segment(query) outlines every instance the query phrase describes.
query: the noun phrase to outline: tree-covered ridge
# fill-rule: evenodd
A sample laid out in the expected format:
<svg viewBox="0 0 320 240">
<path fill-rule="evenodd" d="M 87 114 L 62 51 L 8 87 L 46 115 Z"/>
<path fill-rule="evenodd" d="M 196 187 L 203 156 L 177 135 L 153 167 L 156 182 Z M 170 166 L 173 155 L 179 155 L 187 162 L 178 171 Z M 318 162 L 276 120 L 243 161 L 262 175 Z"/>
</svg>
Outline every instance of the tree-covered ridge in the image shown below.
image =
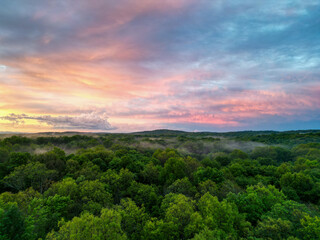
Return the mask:
<svg viewBox="0 0 320 240">
<path fill-rule="evenodd" d="M 317 132 L 300 133 L 295 139 L 297 132 L 288 133 L 239 133 L 239 136 L 179 132 L 175 134 L 161 131 L 156 133 L 114 134 L 28 137 L 16 136 L 4 138 L 0 142 L 0 239 L 58 239 L 179 239 L 320 239 L 320 138 Z M 250 138 L 263 136 L 273 139 L 275 134 L 280 141 L 273 144 L 256 143 Z"/>
</svg>

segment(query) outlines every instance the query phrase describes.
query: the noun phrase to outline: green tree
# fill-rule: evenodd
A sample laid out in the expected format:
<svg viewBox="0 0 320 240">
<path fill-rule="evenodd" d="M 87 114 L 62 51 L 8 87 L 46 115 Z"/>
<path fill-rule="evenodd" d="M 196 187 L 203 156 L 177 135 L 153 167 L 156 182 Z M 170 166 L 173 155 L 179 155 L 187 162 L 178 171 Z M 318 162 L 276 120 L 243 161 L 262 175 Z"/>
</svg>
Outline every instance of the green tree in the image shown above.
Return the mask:
<svg viewBox="0 0 320 240">
<path fill-rule="evenodd" d="M 167 160 L 171 158 L 178 158 L 180 156 L 176 149 L 169 149 L 169 148 L 164 150 L 158 149 L 154 152 L 153 157 L 159 160 L 163 166 Z"/>
<path fill-rule="evenodd" d="M 300 173 L 287 173 L 282 176 L 280 180 L 280 184 L 283 191 L 290 199 L 297 200 L 312 201 L 310 202 L 316 203 L 319 199 L 320 195 L 318 191 L 313 191 L 313 188 L 317 188 L 316 184 L 315 184 L 310 175 L 308 175 L 302 172 L 298 172 Z"/>
<path fill-rule="evenodd" d="M 224 181 L 224 176 L 223 172 L 217 169 L 209 167 L 203 168 L 204 167 L 199 167 L 197 171 L 194 174 L 194 178 L 196 183 L 199 183 L 208 180 L 210 180 L 216 183 L 220 183 Z"/>
<path fill-rule="evenodd" d="M 97 165 L 96 165 L 90 161 L 86 161 L 88 162 L 83 163 L 80 168 L 77 172 L 75 172 L 73 176 L 76 178 L 83 178 L 87 180 L 95 180 L 100 178 L 102 172 L 101 171 L 100 167 Z"/>
<path fill-rule="evenodd" d="M 4 163 L 7 162 L 8 158 L 9 160 L 9 155 L 10 153 L 9 148 L 5 147 L 0 147 L 0 163 Z"/>
<path fill-rule="evenodd" d="M 278 163 L 286 162 L 287 161 L 291 161 L 293 158 L 293 156 L 290 150 L 284 148 L 278 147 L 269 146 L 265 147 L 258 147 L 253 150 L 251 154 L 251 156 L 253 159 L 262 158 L 268 158 L 274 160 Z"/>
<path fill-rule="evenodd" d="M 275 220 L 281 219 L 284 220 L 289 221 L 292 226 L 291 231 L 292 235 L 300 237 L 302 237 L 300 232 L 299 231 L 302 227 L 301 223 L 301 219 L 303 219 L 305 215 L 312 215 L 312 211 L 305 205 L 291 200 L 288 200 L 281 203 L 279 203 L 275 204 L 269 212 L 265 213 L 262 217 L 262 222 L 264 222 L 266 218 L 267 219 L 273 218 Z"/>
<path fill-rule="evenodd" d="M 62 217 L 67 218 L 69 217 L 69 211 L 71 201 L 69 197 L 64 197 L 57 195 L 53 196 L 46 198 L 34 198 L 30 203 L 28 207 L 27 212 L 26 222 L 28 227 L 27 231 L 29 240 L 33 239 L 36 240 L 40 238 L 44 238 L 48 232 L 52 230 L 57 228 L 58 221 L 61 220 Z"/>
<path fill-rule="evenodd" d="M 17 203 L 5 203 L 1 201 L 0 202 L 0 239 L 3 240 L 20 240 L 25 239 L 25 224 L 24 219 L 17 205 Z"/>
<path fill-rule="evenodd" d="M 107 240 L 111 239 L 118 240 L 123 240 L 127 239 L 126 235 L 121 228 L 121 215 L 117 211 L 110 209 L 102 209 L 100 218 L 89 213 L 85 213 L 78 217 L 73 218 L 71 221 L 67 222 L 61 221 L 59 225 L 59 230 L 56 232 L 53 231 L 48 234 L 46 238 L 48 240 L 84 240 L 82 239 L 91 240 Z"/>
<path fill-rule="evenodd" d="M 10 187 L 16 190 L 23 190 L 29 187 L 33 187 L 36 190 L 42 193 L 47 189 L 50 184 L 52 180 L 56 179 L 57 171 L 47 169 L 45 165 L 41 163 L 37 162 L 33 162 L 17 167 L 16 167 L 14 171 L 4 178 L 4 182 Z"/>
<path fill-rule="evenodd" d="M 56 147 L 55 146 L 53 150 L 42 154 L 36 155 L 34 156 L 34 160 L 39 162 L 45 164 L 46 167 L 51 170 L 55 170 L 62 176 L 64 173 L 66 165 L 66 156 L 64 151 L 63 150 Z"/>
<path fill-rule="evenodd" d="M 129 196 L 128 189 L 132 184 L 135 178 L 135 174 L 131 172 L 127 169 L 121 169 L 119 173 L 119 175 L 116 170 L 109 169 L 101 175 L 100 180 L 102 182 L 106 184 L 108 189 L 110 190 L 112 194 L 114 199 L 114 203 L 117 204 L 119 203 L 121 198 L 125 196 Z"/>
<path fill-rule="evenodd" d="M 146 222 L 149 218 L 148 214 L 145 211 L 144 207 L 139 208 L 135 203 L 135 202 L 130 199 L 122 199 L 120 204 L 119 211 L 122 217 L 121 224 L 123 231 L 127 234 L 128 238 L 133 240 L 140 239 L 142 234 L 143 228 Z"/>
<path fill-rule="evenodd" d="M 189 197 L 193 197 L 197 192 L 196 188 L 192 184 L 188 179 L 186 176 L 185 178 L 176 180 L 175 182 L 168 187 L 167 192 L 170 193 L 179 193 L 184 194 L 184 195 Z"/>
<path fill-rule="evenodd" d="M 149 162 L 149 163 L 145 165 L 143 171 L 140 172 L 141 177 L 143 182 L 147 184 L 160 184 L 160 174 L 162 170 L 162 167 L 158 165 L 156 167 L 153 162 Z"/>
<path fill-rule="evenodd" d="M 9 169 L 12 170 L 16 167 L 22 165 L 27 164 L 28 161 L 31 160 L 31 155 L 29 153 L 13 152 L 11 152 L 9 158 Z"/>
<path fill-rule="evenodd" d="M 156 188 L 153 186 L 140 183 L 133 181 L 131 185 L 128 189 L 128 196 L 134 200 L 139 206 L 145 206 L 146 210 L 150 213 L 152 212 L 155 214 L 157 214 L 159 210 L 158 210 L 160 199 L 158 196 L 158 192 Z"/>
<path fill-rule="evenodd" d="M 292 232 L 292 224 L 290 221 L 281 219 L 280 218 L 276 219 L 272 218 L 267 218 L 263 221 L 258 223 L 257 227 L 256 227 L 254 232 L 256 237 L 264 239 L 277 240 L 285 239 L 289 237 L 291 232 Z"/>
<path fill-rule="evenodd" d="M 220 230 L 230 237 L 237 238 L 238 236 L 245 237 L 248 235 L 250 225 L 245 219 L 245 215 L 239 213 L 237 208 L 234 204 L 230 203 L 225 200 L 221 202 L 218 201 L 217 197 L 214 197 L 208 193 L 207 193 L 201 197 L 198 203 L 198 207 L 201 214 L 204 220 L 204 222 L 209 229 L 216 230 Z"/>
<path fill-rule="evenodd" d="M 308 216 L 310 215 L 305 215 L 305 216 L 302 220 L 301 218 L 301 223 L 303 227 L 300 231 L 302 234 L 302 239 L 308 240 L 306 239 L 312 239 L 319 240 L 320 238 L 320 217 L 316 216 L 314 217 Z"/>
<path fill-rule="evenodd" d="M 82 206 L 83 210 L 87 210 L 92 213 L 97 214 L 101 211 L 102 208 L 111 206 L 113 202 L 112 195 L 107 190 L 107 186 L 99 181 L 98 180 L 92 181 L 87 181 L 86 179 L 86 181 L 79 183 L 78 190 L 78 194 L 79 198 L 75 200 L 80 201 L 80 202 Z"/>
<path fill-rule="evenodd" d="M 198 186 L 198 191 L 200 195 L 201 196 L 205 194 L 205 193 L 209 193 L 213 196 L 217 195 L 218 191 L 218 187 L 216 183 L 211 180 L 205 180 L 207 181 L 200 182 Z"/>
<path fill-rule="evenodd" d="M 207 227 L 205 228 L 194 236 L 195 237 L 191 239 L 194 240 L 219 240 L 232 239 L 227 237 L 226 233 L 221 230 L 217 229 L 213 230 L 208 229 Z"/>
<path fill-rule="evenodd" d="M 174 240 L 179 239 L 179 234 L 178 225 L 172 222 L 166 222 L 161 219 L 159 221 L 157 218 L 153 218 L 146 222 L 144 226 L 141 239 L 150 240 Z"/>
<path fill-rule="evenodd" d="M 230 157 L 233 159 L 247 159 L 249 158 L 248 154 L 238 149 L 235 149 L 230 153 Z"/>
<path fill-rule="evenodd" d="M 181 158 L 169 158 L 166 162 L 164 166 L 163 172 L 162 176 L 165 181 L 169 184 L 173 183 L 175 180 L 180 179 L 186 177 L 187 173 L 186 174 L 187 168 L 185 161 Z"/>
<path fill-rule="evenodd" d="M 191 216 L 194 214 L 195 210 L 195 201 L 181 194 L 168 194 L 163 201 L 162 205 L 162 209 L 166 211 L 164 213 L 165 217 L 165 221 L 167 222 L 171 222 L 176 225 L 178 226 L 178 232 L 177 234 L 181 240 L 185 238 L 185 234 L 184 230 L 187 225 L 191 222 Z M 187 234 L 190 235 L 190 233 Z"/>
<path fill-rule="evenodd" d="M 230 163 L 232 159 L 229 155 L 223 152 L 219 152 L 219 153 L 214 154 L 214 160 L 221 164 L 221 166 L 227 166 L 229 163 L 230 165 Z"/>
<path fill-rule="evenodd" d="M 275 186 L 270 185 L 266 187 L 261 184 L 256 185 L 248 187 L 245 193 L 241 193 L 237 195 L 230 194 L 228 199 L 235 202 L 239 209 L 240 213 L 246 213 L 248 221 L 255 225 L 256 225 L 258 221 L 264 213 L 270 211 L 273 206 L 278 203 L 282 203 L 285 199 L 284 194 L 274 187 Z"/>
</svg>

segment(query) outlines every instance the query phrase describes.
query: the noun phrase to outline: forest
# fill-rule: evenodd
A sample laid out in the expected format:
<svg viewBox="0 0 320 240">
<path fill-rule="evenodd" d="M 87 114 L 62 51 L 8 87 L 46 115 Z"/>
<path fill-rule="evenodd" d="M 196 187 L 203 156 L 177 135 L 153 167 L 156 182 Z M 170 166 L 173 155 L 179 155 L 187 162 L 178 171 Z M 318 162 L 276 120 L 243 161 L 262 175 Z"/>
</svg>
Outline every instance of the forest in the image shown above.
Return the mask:
<svg viewBox="0 0 320 240">
<path fill-rule="evenodd" d="M 99 240 L 105 239 L 120 240 L 124 239 L 169 240 L 188 239 L 192 240 L 259 239 L 276 239 L 298 240 L 320 239 L 320 131 L 292 131 L 286 132 L 264 131 L 256 132 L 252 131 L 221 133 L 199 132 L 192 133 L 179 131 L 159 130 L 126 134 L 90 133 L 52 133 L 0 135 L 0 240 Z"/>
</svg>

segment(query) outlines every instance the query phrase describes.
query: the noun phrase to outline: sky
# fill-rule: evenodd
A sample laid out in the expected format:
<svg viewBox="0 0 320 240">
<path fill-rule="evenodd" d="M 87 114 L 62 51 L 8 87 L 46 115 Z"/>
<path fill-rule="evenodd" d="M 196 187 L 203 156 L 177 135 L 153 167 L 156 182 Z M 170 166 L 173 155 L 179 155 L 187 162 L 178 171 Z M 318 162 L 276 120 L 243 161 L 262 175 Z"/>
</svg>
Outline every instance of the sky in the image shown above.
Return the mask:
<svg viewBox="0 0 320 240">
<path fill-rule="evenodd" d="M 0 17 L 0 131 L 30 132 L 61 131 L 124 132 L 160 129 L 173 129 L 189 131 L 285 130 L 308 129 L 320 129 L 320 0 L 270 0 L 266 1 L 248 0 L 49 0 L 1 0 Z"/>
</svg>

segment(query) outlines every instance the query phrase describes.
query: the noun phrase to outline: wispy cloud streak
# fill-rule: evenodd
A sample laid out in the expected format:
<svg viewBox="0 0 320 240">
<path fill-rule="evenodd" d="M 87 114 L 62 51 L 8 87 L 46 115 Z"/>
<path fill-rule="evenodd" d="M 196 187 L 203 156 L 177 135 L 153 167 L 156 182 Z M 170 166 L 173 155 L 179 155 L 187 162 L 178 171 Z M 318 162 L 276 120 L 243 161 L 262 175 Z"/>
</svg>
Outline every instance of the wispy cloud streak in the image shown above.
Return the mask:
<svg viewBox="0 0 320 240">
<path fill-rule="evenodd" d="M 86 114 L 81 114 L 77 116 L 57 116 L 57 117 L 49 115 L 41 115 L 37 116 L 24 114 L 16 114 L 12 113 L 6 116 L 0 117 L 0 119 L 11 122 L 15 126 L 19 126 L 24 125 L 26 121 L 30 120 L 34 120 L 40 124 L 45 124 L 54 129 L 85 130 L 103 131 L 110 130 L 115 130 L 115 128 L 111 126 L 107 119 L 108 119 L 106 115 L 93 112 Z"/>
</svg>

